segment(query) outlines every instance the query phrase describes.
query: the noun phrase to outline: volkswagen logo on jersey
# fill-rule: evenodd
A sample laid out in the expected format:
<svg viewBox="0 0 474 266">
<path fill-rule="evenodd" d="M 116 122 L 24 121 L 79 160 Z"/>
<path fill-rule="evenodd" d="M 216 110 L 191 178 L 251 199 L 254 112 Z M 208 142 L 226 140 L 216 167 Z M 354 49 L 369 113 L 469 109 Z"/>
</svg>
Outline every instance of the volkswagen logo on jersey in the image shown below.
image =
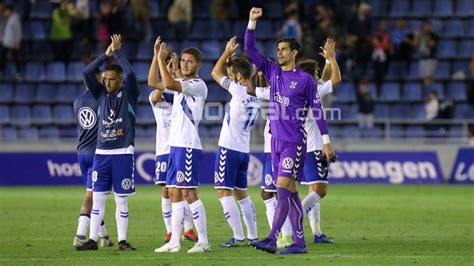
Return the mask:
<svg viewBox="0 0 474 266">
<path fill-rule="evenodd" d="M 178 182 L 180 183 L 184 181 L 184 173 L 182 171 L 178 171 L 177 174 L 177 178 L 176 176 L 177 180 L 176 178 L 177 182 Z"/>
<path fill-rule="evenodd" d="M 89 129 L 95 126 L 95 125 L 97 121 L 96 113 L 90 108 L 88 107 L 83 107 L 79 109 L 78 116 L 77 118 L 81 127 L 84 129 Z"/>
<path fill-rule="evenodd" d="M 133 184 L 132 180 L 129 178 L 125 178 L 127 179 L 123 179 L 121 183 L 121 187 L 125 190 L 130 190 L 132 188 Z"/>
<path fill-rule="evenodd" d="M 282 162 L 282 164 L 283 168 L 288 170 L 293 168 L 294 163 L 293 159 L 289 157 L 285 157 Z"/>
</svg>

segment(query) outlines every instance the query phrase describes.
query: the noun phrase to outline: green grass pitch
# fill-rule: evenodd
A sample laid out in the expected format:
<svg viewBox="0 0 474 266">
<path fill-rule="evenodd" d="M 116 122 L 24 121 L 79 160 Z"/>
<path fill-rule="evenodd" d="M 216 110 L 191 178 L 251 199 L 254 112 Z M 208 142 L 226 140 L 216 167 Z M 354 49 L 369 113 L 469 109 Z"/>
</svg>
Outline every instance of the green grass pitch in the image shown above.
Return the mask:
<svg viewBox="0 0 474 266">
<path fill-rule="evenodd" d="M 134 252 L 118 252 L 115 248 L 102 248 L 98 251 L 78 252 L 73 250 L 72 243 L 76 228 L 78 212 L 84 192 L 82 187 L 44 187 L 0 188 L 0 235 L 2 242 L 0 246 L 0 265 L 36 264 L 61 265 L 234 265 L 306 265 L 329 264 L 358 265 L 416 264 L 429 265 L 474 265 L 474 243 L 474 187 L 439 185 L 427 186 L 353 185 L 331 185 L 328 196 L 322 201 L 322 230 L 338 242 L 332 245 L 313 245 L 308 222 L 305 218 L 306 238 L 310 253 L 303 255 L 281 256 L 267 254 L 248 247 L 221 249 L 216 246 L 231 237 L 231 233 L 213 187 L 207 186 L 200 187 L 200 196 L 206 206 L 209 238 L 212 248 L 211 253 L 189 255 L 185 252 L 192 244 L 185 242 L 180 253 L 170 254 L 155 254 L 154 249 L 163 244 L 164 227 L 161 215 L 160 195 L 158 188 L 151 186 L 138 186 L 136 195 L 129 199 L 130 213 L 128 239 L 138 250 Z M 264 206 L 259 196 L 259 188 L 250 188 L 250 192 L 257 209 L 259 236 L 264 237 L 268 231 Z M 115 204 L 110 196 L 107 204 L 106 221 L 110 235 L 115 238 Z"/>
</svg>

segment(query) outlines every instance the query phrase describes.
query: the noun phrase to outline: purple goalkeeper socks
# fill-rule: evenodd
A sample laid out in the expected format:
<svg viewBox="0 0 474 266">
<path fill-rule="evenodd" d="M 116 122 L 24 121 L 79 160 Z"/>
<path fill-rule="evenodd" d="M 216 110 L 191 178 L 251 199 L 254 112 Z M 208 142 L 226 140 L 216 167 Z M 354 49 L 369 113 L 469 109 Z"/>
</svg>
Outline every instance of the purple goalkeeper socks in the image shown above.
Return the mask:
<svg viewBox="0 0 474 266">
<path fill-rule="evenodd" d="M 288 189 L 278 187 L 277 190 L 277 195 L 278 199 L 273 221 L 272 228 L 268 236 L 268 238 L 274 241 L 276 241 L 278 234 L 281 230 L 282 226 L 286 219 L 288 215 L 290 205 L 290 201 L 291 193 Z"/>
<path fill-rule="evenodd" d="M 297 192 L 292 192 L 290 198 L 291 198 L 290 202 L 289 215 L 289 220 L 292 227 L 293 233 L 293 239 L 295 244 L 301 247 L 305 246 L 303 223 L 304 216 L 302 204 Z"/>
</svg>

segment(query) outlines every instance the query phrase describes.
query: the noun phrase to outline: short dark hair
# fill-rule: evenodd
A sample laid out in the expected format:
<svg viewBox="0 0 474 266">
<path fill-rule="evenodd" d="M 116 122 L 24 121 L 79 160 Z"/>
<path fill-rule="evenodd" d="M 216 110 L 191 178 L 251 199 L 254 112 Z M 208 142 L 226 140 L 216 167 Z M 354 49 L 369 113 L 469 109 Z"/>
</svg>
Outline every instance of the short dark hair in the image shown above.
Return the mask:
<svg viewBox="0 0 474 266">
<path fill-rule="evenodd" d="M 289 44 L 290 50 L 297 50 L 298 54 L 300 52 L 301 46 L 295 38 L 283 38 L 279 40 L 278 39 L 277 45 L 282 42 L 285 42 Z"/>
<path fill-rule="evenodd" d="M 302 61 L 297 64 L 297 67 L 304 71 L 312 76 L 314 76 L 317 70 L 319 70 L 319 68 L 318 64 L 315 60 L 309 59 Z"/>
<path fill-rule="evenodd" d="M 192 47 L 188 48 L 184 48 L 182 51 L 182 54 L 187 53 L 187 54 L 191 54 L 195 59 L 197 62 L 198 63 L 202 63 L 202 55 L 201 51 L 198 48 Z"/>
<path fill-rule="evenodd" d="M 230 67 L 231 66 L 234 73 L 234 74 L 241 73 L 245 79 L 250 79 L 252 72 L 252 64 L 246 59 L 242 57 L 238 56 L 239 57 L 233 57 L 229 66 Z"/>
<path fill-rule="evenodd" d="M 105 67 L 104 71 L 114 71 L 120 75 L 124 74 L 123 73 L 123 70 L 121 66 L 117 64 L 110 64 Z"/>
</svg>

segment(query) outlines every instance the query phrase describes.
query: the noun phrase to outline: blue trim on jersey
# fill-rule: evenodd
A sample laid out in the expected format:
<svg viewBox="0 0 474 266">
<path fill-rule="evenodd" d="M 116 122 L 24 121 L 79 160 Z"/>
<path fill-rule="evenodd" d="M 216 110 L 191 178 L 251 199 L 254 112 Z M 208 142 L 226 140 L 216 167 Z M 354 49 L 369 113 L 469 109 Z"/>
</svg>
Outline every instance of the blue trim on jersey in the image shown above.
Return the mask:
<svg viewBox="0 0 474 266">
<path fill-rule="evenodd" d="M 189 118 L 193 125 L 195 125 L 195 123 L 194 121 L 192 112 L 185 98 L 183 98 L 181 102 L 181 104 L 183 111 L 188 118 Z"/>
<path fill-rule="evenodd" d="M 136 117 L 135 113 L 132 106 L 129 104 L 128 105 L 128 110 L 131 114 L 132 112 L 132 115 Z"/>
</svg>

